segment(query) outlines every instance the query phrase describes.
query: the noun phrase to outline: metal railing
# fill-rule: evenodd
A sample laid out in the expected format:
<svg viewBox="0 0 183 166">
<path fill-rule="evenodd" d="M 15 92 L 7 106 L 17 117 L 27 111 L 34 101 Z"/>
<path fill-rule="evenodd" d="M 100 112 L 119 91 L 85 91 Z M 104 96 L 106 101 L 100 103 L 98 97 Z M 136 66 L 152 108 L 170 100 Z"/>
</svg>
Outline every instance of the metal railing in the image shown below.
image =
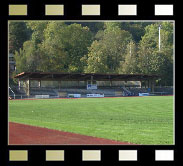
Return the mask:
<svg viewBox="0 0 183 166">
<path fill-rule="evenodd" d="M 15 99 L 15 95 L 16 96 L 14 92 L 11 88 L 10 86 L 9 89 L 13 94 L 14 99 Z"/>
</svg>

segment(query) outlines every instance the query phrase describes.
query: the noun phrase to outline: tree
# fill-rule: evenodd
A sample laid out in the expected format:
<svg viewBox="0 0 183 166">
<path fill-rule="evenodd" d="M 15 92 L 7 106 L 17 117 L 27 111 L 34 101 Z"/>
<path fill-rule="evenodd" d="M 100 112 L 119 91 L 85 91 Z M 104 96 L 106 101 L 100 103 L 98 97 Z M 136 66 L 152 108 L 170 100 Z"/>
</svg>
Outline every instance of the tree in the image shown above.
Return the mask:
<svg viewBox="0 0 183 166">
<path fill-rule="evenodd" d="M 104 22 L 104 27 L 106 31 L 111 31 L 116 29 L 117 28 L 121 29 L 120 25 L 121 27 L 121 23 L 119 22 Z"/>
<path fill-rule="evenodd" d="M 42 46 L 44 47 L 45 51 L 45 53 L 50 53 L 52 52 L 54 54 L 49 54 L 50 57 L 55 56 L 53 57 L 59 56 L 60 51 L 64 57 L 62 60 L 62 65 L 66 71 L 71 72 L 82 72 L 83 70 L 83 65 L 81 61 L 81 58 L 88 52 L 87 47 L 90 46 L 92 40 L 92 34 L 89 30 L 88 27 L 83 27 L 79 24 L 73 24 L 69 25 L 61 24 L 58 22 L 50 22 L 45 32 L 45 39 Z"/>
<path fill-rule="evenodd" d="M 15 52 L 16 70 L 18 71 L 16 71 L 17 73 L 24 72 L 34 72 L 38 71 L 38 67 L 41 61 L 40 56 L 39 49 L 37 49 L 37 47 L 34 41 L 25 41 L 23 45 L 23 49 L 20 49 L 18 53 L 18 51 Z"/>
<path fill-rule="evenodd" d="M 14 51 L 19 51 L 19 49 L 23 47 L 23 43 L 28 40 L 30 39 L 31 33 L 31 32 L 27 27 L 25 23 L 26 22 L 16 22 L 13 21 L 9 22 L 9 52 L 14 54 L 16 52 Z"/>
<path fill-rule="evenodd" d="M 89 49 L 88 48 L 89 52 L 87 56 L 86 55 L 87 63 L 87 67 L 85 68 L 85 72 L 93 72 L 91 73 L 102 72 L 115 73 L 118 71 L 119 63 L 124 60 L 125 51 L 127 43 L 131 40 L 132 37 L 131 34 L 126 31 L 122 30 L 118 27 L 114 25 L 112 29 L 111 26 L 106 26 L 108 27 L 104 30 L 103 35 L 101 35 L 99 39 L 94 41 Z"/>
<path fill-rule="evenodd" d="M 141 73 L 152 74 L 161 74 L 162 76 L 162 83 L 168 85 L 172 85 L 173 81 L 173 24 L 170 22 L 161 22 L 163 23 L 159 23 L 153 24 L 146 27 L 146 32 L 139 44 L 139 53 L 138 51 L 139 59 L 139 68 L 141 72 Z M 159 32 L 158 30 L 159 24 L 161 24 L 161 51 L 159 51 Z"/>
<path fill-rule="evenodd" d="M 133 38 L 133 39 L 137 44 L 141 39 L 143 35 L 144 37 L 145 31 L 145 27 L 148 25 L 155 24 L 151 22 L 121 22 L 120 28 L 127 31 L 132 34 Z"/>
<path fill-rule="evenodd" d="M 138 64 L 138 60 L 137 49 L 136 44 L 132 41 L 130 41 L 130 42 L 127 46 L 125 57 L 124 61 L 121 61 L 120 64 L 119 69 L 119 73 L 131 74 L 138 73 L 139 73 Z"/>
<path fill-rule="evenodd" d="M 49 72 L 47 71 L 54 72 L 52 71 L 59 72 L 83 72 L 83 65 L 80 59 L 88 52 L 87 47 L 90 46 L 92 34 L 87 27 L 83 27 L 79 24 L 75 24 L 67 25 L 62 22 L 51 21 L 53 22 L 43 22 L 43 26 L 40 22 L 38 23 L 34 23 L 28 22 L 29 26 L 31 26 L 33 31 L 31 40 L 25 42 L 22 49 L 16 53 L 15 57 L 17 65 L 17 72 L 28 71 L 38 71 Z M 40 29 L 44 30 L 42 33 Z"/>
<path fill-rule="evenodd" d="M 32 40 L 34 41 L 36 45 L 40 43 L 44 40 L 44 30 L 46 29 L 49 22 L 47 21 L 26 21 L 27 28 L 31 29 L 32 33 L 31 40 Z"/>
<path fill-rule="evenodd" d="M 80 24 L 84 27 L 88 27 L 91 32 L 95 35 L 99 30 L 103 30 L 104 28 L 104 23 L 102 22 L 75 22 L 76 24 Z"/>
<path fill-rule="evenodd" d="M 29 71 L 60 72 L 76 72 L 83 73 L 81 72 L 94 73 L 122 73 L 126 74 L 132 73 L 155 74 L 162 74 L 161 84 L 171 85 L 173 82 L 173 23 L 169 22 L 160 22 L 156 23 L 146 22 L 113 22 L 91 23 L 87 22 L 83 23 L 75 23 L 52 21 L 27 21 L 26 23 L 28 31 L 31 31 L 32 35 L 27 41 L 23 37 L 24 45 L 17 49 L 15 56 L 16 62 L 17 72 Z M 11 30 L 11 41 L 15 41 L 12 37 L 15 33 L 15 39 L 18 39 L 17 43 L 21 43 L 22 38 L 18 37 L 22 28 L 19 25 L 18 34 L 14 32 L 17 26 L 12 26 Z M 160 23 L 161 25 L 161 50 L 160 52 L 158 46 L 159 40 L 159 33 L 158 28 Z"/>
<path fill-rule="evenodd" d="M 152 24 L 146 27 L 145 30 L 145 34 L 140 42 L 141 45 L 146 45 L 146 47 L 151 47 L 157 50 L 159 49 L 159 25 L 161 24 L 161 51 L 165 51 L 168 47 L 172 47 L 173 45 L 173 24 L 170 22 L 160 22 L 160 23 Z"/>
</svg>

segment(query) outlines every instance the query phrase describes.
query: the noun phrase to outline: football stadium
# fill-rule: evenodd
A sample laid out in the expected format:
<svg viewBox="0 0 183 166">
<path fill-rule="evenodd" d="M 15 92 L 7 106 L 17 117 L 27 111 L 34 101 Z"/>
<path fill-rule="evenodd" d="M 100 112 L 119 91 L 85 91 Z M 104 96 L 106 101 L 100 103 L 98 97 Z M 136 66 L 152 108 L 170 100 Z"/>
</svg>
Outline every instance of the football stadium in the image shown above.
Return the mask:
<svg viewBox="0 0 183 166">
<path fill-rule="evenodd" d="M 173 144 L 173 98 L 171 88 L 161 88 L 154 88 L 153 80 L 157 79 L 158 75 L 130 75 L 108 74 L 77 74 L 55 73 L 21 73 L 14 77 L 19 79 L 19 87 L 12 92 L 16 91 L 16 96 L 12 93 L 11 98 L 15 97 L 15 100 L 9 100 L 9 120 L 12 122 L 34 126 L 66 132 L 77 133 L 77 134 L 112 140 L 117 142 L 111 142 L 111 144 L 116 144 L 120 143 L 127 144 Z M 141 80 L 147 82 L 147 88 L 138 87 L 141 85 Z M 77 141 L 69 142 L 69 144 L 82 144 L 83 141 Z M 68 140 L 62 142 L 62 138 L 60 143 L 67 144 Z M 92 144 L 92 141 L 90 142 L 84 141 L 85 144 Z M 31 135 L 34 135 L 34 129 L 32 129 Z M 93 144 L 97 144 L 98 142 L 94 140 Z M 33 141 L 32 144 L 38 144 Z M 25 96 L 29 99 L 24 98 Z"/>
<path fill-rule="evenodd" d="M 174 145 L 174 98 L 173 75 L 173 22 L 147 22 L 143 23 L 139 22 L 83 22 L 31 21 L 13 22 L 12 20 L 9 24 L 9 94 L 8 107 L 9 125 L 8 129 L 9 137 L 9 145 Z"/>
</svg>

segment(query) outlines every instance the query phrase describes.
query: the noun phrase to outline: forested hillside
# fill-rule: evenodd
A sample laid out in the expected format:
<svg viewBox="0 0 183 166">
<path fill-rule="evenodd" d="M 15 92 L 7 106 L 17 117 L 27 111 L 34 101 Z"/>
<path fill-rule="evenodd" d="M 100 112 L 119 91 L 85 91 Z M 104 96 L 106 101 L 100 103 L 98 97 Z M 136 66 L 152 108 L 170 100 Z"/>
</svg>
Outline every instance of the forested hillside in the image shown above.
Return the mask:
<svg viewBox="0 0 183 166">
<path fill-rule="evenodd" d="M 171 22 L 92 22 L 72 22 L 50 21 L 31 21 L 17 22 L 13 21 L 9 23 L 9 52 L 15 54 L 16 70 L 13 74 L 14 75 L 21 72 L 63 72 L 86 73 L 119 73 L 132 74 L 136 73 L 151 74 L 162 74 L 161 85 L 173 85 L 173 23 Z M 161 48 L 159 51 L 159 26 L 161 23 Z"/>
</svg>

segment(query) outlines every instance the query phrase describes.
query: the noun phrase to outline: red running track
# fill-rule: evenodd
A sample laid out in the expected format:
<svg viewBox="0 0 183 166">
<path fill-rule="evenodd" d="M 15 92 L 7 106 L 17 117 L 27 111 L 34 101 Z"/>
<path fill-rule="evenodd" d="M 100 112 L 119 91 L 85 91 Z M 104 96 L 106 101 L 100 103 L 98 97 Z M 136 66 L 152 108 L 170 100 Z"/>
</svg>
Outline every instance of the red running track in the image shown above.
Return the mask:
<svg viewBox="0 0 183 166">
<path fill-rule="evenodd" d="M 77 134 L 55 130 L 39 127 L 38 127 L 27 125 L 11 122 L 9 122 L 9 145 L 132 145 L 131 143 L 125 142 L 121 142 L 107 139 L 99 138 Z"/>
</svg>

